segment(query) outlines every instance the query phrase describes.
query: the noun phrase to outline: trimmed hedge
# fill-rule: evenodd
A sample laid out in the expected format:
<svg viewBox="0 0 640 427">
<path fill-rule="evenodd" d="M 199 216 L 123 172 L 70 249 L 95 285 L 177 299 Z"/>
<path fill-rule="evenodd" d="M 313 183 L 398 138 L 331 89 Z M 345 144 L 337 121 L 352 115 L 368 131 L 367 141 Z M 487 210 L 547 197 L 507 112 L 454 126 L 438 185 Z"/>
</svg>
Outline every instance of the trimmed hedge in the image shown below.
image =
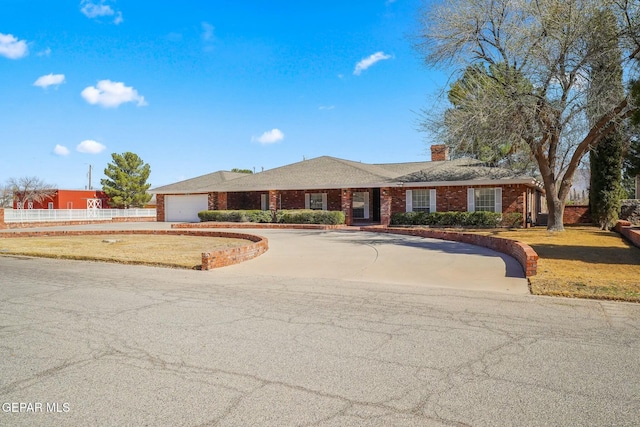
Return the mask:
<svg viewBox="0 0 640 427">
<path fill-rule="evenodd" d="M 339 211 L 297 210 L 281 210 L 276 212 L 275 221 L 270 211 L 254 210 L 215 210 L 213 211 L 202 211 L 197 214 L 202 222 L 212 221 L 217 222 L 244 222 L 267 223 L 275 222 L 280 223 L 297 224 L 316 224 L 333 225 L 345 223 L 345 216 L 343 212 Z"/>
<path fill-rule="evenodd" d="M 341 211 L 302 210 L 281 210 L 276 212 L 276 222 L 280 223 L 295 224 L 319 224 L 330 225 L 345 224 L 345 214 Z"/>
<path fill-rule="evenodd" d="M 512 213 L 507 213 L 503 215 L 500 225 L 504 227 L 515 228 L 522 228 L 524 219 L 523 214 L 515 212 L 510 212 Z"/>
<path fill-rule="evenodd" d="M 201 222 L 213 221 L 218 222 L 244 222 L 267 223 L 272 222 L 272 217 L 271 212 L 259 210 L 208 210 L 199 212 L 198 216 Z"/>
<path fill-rule="evenodd" d="M 391 225 L 408 225 L 445 226 L 466 226 L 495 228 L 502 222 L 502 214 L 493 212 L 478 211 L 476 212 L 435 212 L 431 213 L 421 212 L 410 212 L 393 214 L 391 220 Z"/>
</svg>

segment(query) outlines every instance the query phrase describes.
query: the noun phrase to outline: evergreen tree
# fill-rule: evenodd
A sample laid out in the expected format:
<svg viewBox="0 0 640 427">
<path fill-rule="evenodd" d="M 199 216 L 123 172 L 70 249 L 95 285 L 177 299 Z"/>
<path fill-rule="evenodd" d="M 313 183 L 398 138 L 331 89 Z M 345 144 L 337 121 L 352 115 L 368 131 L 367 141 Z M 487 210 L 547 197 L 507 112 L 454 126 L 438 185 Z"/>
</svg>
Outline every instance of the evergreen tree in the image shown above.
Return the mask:
<svg viewBox="0 0 640 427">
<path fill-rule="evenodd" d="M 625 133 L 619 124 L 614 131 L 605 136 L 597 146 L 591 150 L 590 155 L 591 178 L 590 185 L 590 205 L 592 218 L 602 229 L 607 230 L 614 226 L 618 218 L 623 193 L 622 180 L 622 166 L 625 141 Z M 588 115 L 591 123 L 596 121 L 620 99 L 624 96 L 623 77 L 623 72 L 620 59 L 622 54 L 619 49 L 612 48 L 603 50 L 604 54 L 598 56 L 591 63 L 591 80 L 589 90 Z M 595 29 L 591 49 L 598 49 L 607 44 L 617 45 L 616 32 L 616 18 L 610 10 L 606 9 L 595 20 Z"/>
<path fill-rule="evenodd" d="M 101 183 L 103 187 L 103 191 L 110 197 L 109 206 L 117 208 L 131 208 L 142 207 L 153 197 L 145 192 L 150 188 L 151 184 L 146 183 L 150 173 L 150 166 L 144 163 L 139 156 L 131 152 L 126 152 L 120 155 L 116 153 L 112 154 L 113 163 L 109 163 L 104 172 L 108 179 L 102 179 Z"/>
</svg>

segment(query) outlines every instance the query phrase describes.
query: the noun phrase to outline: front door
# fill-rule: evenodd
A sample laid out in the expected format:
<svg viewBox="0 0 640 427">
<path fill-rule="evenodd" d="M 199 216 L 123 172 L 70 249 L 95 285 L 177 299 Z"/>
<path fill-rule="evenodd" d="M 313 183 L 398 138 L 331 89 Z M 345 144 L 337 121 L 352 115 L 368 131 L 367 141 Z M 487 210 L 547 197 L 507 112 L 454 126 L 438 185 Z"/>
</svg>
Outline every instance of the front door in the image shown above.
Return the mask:
<svg viewBox="0 0 640 427">
<path fill-rule="evenodd" d="M 352 198 L 352 210 L 354 219 L 370 219 L 369 210 L 369 192 L 354 192 Z"/>
</svg>

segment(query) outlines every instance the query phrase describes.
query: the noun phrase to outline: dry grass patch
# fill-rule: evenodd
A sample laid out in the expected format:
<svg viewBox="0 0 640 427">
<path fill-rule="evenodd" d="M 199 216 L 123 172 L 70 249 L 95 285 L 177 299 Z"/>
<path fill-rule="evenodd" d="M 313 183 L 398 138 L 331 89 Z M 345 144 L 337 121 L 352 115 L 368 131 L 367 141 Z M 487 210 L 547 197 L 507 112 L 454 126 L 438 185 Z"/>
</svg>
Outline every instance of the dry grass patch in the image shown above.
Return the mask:
<svg viewBox="0 0 640 427">
<path fill-rule="evenodd" d="M 0 254 L 7 255 L 22 255 L 57 258 L 104 261 L 131 264 L 155 265 L 194 269 L 200 268 L 202 260 L 202 252 L 208 252 L 246 245 L 252 243 L 248 240 L 231 238 L 194 236 L 162 235 L 110 234 L 104 235 L 33 237 L 21 237 L 0 239 Z"/>
<path fill-rule="evenodd" d="M 615 232 L 602 231 L 596 227 L 567 227 L 564 232 L 550 232 L 540 227 L 530 229 L 478 231 L 478 233 L 517 240 L 530 245 L 539 255 L 537 275 L 531 278 L 531 291 L 535 294 L 622 300 L 640 302 L 640 249 L 632 245 Z"/>
</svg>

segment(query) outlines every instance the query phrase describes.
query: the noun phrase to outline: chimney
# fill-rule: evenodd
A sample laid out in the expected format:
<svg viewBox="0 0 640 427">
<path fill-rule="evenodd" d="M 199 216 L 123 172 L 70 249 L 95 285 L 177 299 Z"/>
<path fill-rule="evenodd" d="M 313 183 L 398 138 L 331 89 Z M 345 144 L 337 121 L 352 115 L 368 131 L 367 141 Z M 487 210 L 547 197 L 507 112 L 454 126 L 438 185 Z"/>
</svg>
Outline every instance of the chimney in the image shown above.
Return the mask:
<svg viewBox="0 0 640 427">
<path fill-rule="evenodd" d="M 449 150 L 447 146 L 443 144 L 438 144 L 440 145 L 431 145 L 431 161 L 445 161 L 449 160 Z"/>
</svg>

